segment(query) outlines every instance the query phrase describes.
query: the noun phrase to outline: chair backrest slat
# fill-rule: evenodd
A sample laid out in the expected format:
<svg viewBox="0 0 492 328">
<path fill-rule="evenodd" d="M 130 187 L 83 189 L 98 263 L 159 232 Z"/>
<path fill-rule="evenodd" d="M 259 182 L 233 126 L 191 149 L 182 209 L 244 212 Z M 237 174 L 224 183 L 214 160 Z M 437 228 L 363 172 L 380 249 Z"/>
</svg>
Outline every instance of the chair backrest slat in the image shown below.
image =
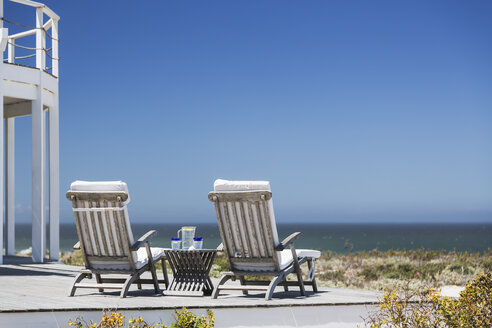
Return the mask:
<svg viewBox="0 0 492 328">
<path fill-rule="evenodd" d="M 81 224 L 83 229 L 82 232 L 85 246 L 85 250 L 86 254 L 90 255 L 94 255 L 93 244 L 91 239 L 91 235 L 88 221 L 87 212 L 81 212 L 82 215 L 81 220 Z"/>
<path fill-rule="evenodd" d="M 90 224 L 91 232 L 90 236 L 93 241 L 93 244 L 95 244 L 95 254 L 93 255 L 99 255 L 99 256 L 103 255 L 101 251 L 101 242 L 97 227 L 96 221 L 94 215 L 95 214 L 93 211 L 89 211 L 88 214 L 90 218 Z M 93 208 L 93 204 L 89 200 L 87 208 L 91 209 Z"/>
<path fill-rule="evenodd" d="M 258 218 L 259 233 L 257 236 L 258 240 L 259 238 L 260 243 L 263 247 L 263 256 L 267 256 L 271 254 L 268 251 L 268 241 L 265 237 L 264 218 L 261 211 L 259 202 L 254 202 L 254 208 L 255 214 Z"/>
<path fill-rule="evenodd" d="M 228 207 L 228 203 L 222 203 L 219 207 L 221 211 L 221 224 L 223 224 L 224 228 L 226 238 L 223 240 L 227 249 L 229 254 L 233 255 L 237 253 L 237 249 L 235 244 L 233 232 L 229 215 Z"/>
<path fill-rule="evenodd" d="M 114 232 L 112 227 L 111 220 L 109 214 L 109 210 L 105 210 L 101 214 L 104 219 L 106 223 L 107 235 L 107 241 L 109 241 L 111 252 L 110 250 L 109 255 L 116 256 L 116 249 L 114 241 Z M 103 203 L 102 207 L 106 208 L 108 207 L 108 203 L 105 199 L 101 202 Z"/>
<path fill-rule="evenodd" d="M 252 212 L 251 205 L 249 202 L 244 202 L 242 205 L 248 209 L 247 214 L 248 212 L 248 216 L 250 223 L 250 228 L 248 236 L 255 236 L 256 232 L 256 227 Z M 261 258 L 260 245 L 259 240 L 256 238 L 247 238 L 251 240 L 252 240 L 252 245 L 253 243 L 254 247 L 251 252 L 251 256 L 253 256 L 257 258 Z"/>
<path fill-rule="evenodd" d="M 238 202 L 238 203 L 240 210 L 239 215 L 240 213 L 241 218 L 241 222 L 244 229 L 243 233 L 241 235 L 245 240 L 247 249 L 246 250 L 250 257 L 255 257 L 254 254 L 249 236 L 251 235 L 251 230 L 248 225 L 246 219 L 244 208 L 244 202 Z"/>
<path fill-rule="evenodd" d="M 244 236 L 242 235 L 240 226 L 241 226 L 236 206 L 236 202 L 231 202 L 227 205 L 229 205 L 231 209 L 232 215 L 231 217 L 234 218 L 233 223 L 235 236 L 237 236 L 239 253 L 240 252 L 242 257 L 245 257 L 245 249 L 243 245 L 243 240 Z"/>
<path fill-rule="evenodd" d="M 108 238 L 106 233 L 105 222 L 102 217 L 103 213 L 102 211 L 98 211 L 96 214 L 97 216 L 97 220 L 99 224 L 98 226 L 99 230 L 100 241 L 102 245 L 102 254 L 106 256 L 110 256 L 110 255 L 107 243 L 108 242 Z M 98 201 L 96 203 L 96 207 L 100 208 L 101 207 L 101 203 L 102 202 Z"/>
</svg>

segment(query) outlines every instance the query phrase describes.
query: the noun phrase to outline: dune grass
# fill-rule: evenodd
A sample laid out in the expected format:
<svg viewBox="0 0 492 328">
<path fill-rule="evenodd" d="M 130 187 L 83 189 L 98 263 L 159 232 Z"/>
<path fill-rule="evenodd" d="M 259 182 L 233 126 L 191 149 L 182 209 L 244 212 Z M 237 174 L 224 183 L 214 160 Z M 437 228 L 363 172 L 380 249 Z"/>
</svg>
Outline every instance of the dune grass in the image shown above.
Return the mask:
<svg viewBox="0 0 492 328">
<path fill-rule="evenodd" d="M 476 253 L 449 251 L 434 251 L 422 249 L 417 250 L 392 250 L 381 252 L 376 250 L 347 254 L 338 254 L 330 251 L 324 252 L 316 264 L 317 278 L 319 286 L 376 290 L 382 290 L 396 287 L 403 282 L 408 283 L 411 288 L 417 289 L 423 286 L 440 287 L 446 285 L 455 285 L 464 286 L 466 282 L 481 272 L 492 272 L 492 249 L 482 253 Z M 225 256 L 218 255 L 215 260 L 211 273 L 212 277 L 219 277 L 222 272 L 230 270 Z M 80 251 L 62 254 L 62 262 L 71 265 L 83 265 L 83 259 Z M 161 264 L 157 263 L 157 270 L 162 271 Z"/>
</svg>

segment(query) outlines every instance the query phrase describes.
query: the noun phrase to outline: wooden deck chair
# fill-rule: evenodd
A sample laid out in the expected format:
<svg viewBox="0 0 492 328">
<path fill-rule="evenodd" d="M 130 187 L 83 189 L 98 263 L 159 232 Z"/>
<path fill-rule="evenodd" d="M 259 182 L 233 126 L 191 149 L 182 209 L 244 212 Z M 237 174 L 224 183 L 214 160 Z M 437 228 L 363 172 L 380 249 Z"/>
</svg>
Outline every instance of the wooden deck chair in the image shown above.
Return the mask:
<svg viewBox="0 0 492 328">
<path fill-rule="evenodd" d="M 210 192 L 208 198 L 214 203 L 224 252 L 229 264 L 231 271 L 224 273 L 212 294 L 212 298 L 217 298 L 220 290 L 242 290 L 245 295 L 250 290 L 266 291 L 265 300 L 270 300 L 277 286 L 283 286 L 286 292 L 289 286 L 299 286 L 301 295 L 305 295 L 305 285 L 311 285 L 314 292 L 317 292 L 314 261 L 320 256 L 320 251 L 295 249 L 294 242 L 302 233 L 296 232 L 287 237 L 284 241 L 279 242 L 273 210 L 272 195 L 269 182 L 265 181 L 238 181 L 216 180 L 214 184 L 214 192 Z M 257 280 L 247 280 L 244 276 L 275 276 L 271 281 Z M 303 280 L 300 265 L 307 262 L 309 270 L 307 279 Z M 223 284 L 230 279 L 236 279 L 240 280 L 241 286 L 227 286 Z M 287 276 L 293 272 L 297 277 L 297 281 L 287 281 Z"/>
<path fill-rule="evenodd" d="M 112 289 L 121 290 L 120 297 L 125 298 L 132 283 L 137 283 L 140 290 L 142 284 L 153 284 L 155 293 L 161 293 L 158 282 L 163 282 L 167 287 L 169 283 L 167 275 L 163 248 L 151 248 L 148 239 L 157 233 L 154 229 L 148 232 L 134 243 L 126 204 L 130 201 L 126 183 L 120 181 L 100 182 L 75 181 L 66 195 L 72 203 L 79 242 L 73 247 L 82 251 L 85 267 L 76 278 L 70 292 L 70 296 L 74 295 L 77 288 L 94 288 L 102 292 L 106 289 Z M 158 280 L 154 263 L 160 260 L 162 260 L 164 280 Z M 102 277 L 103 274 L 128 274 L 129 278 Z M 140 279 L 140 275 L 146 271 L 151 271 L 152 279 Z M 86 278 L 92 279 L 94 275 L 96 283 L 80 283 Z"/>
</svg>

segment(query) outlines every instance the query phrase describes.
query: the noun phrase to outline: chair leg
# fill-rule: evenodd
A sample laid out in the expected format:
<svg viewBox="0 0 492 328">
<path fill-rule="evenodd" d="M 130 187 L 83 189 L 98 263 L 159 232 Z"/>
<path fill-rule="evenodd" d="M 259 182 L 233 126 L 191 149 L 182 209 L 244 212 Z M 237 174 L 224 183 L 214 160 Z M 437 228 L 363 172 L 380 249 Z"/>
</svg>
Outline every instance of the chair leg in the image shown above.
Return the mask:
<svg viewBox="0 0 492 328">
<path fill-rule="evenodd" d="M 265 297 L 265 299 L 266 301 L 271 300 L 275 289 L 278 284 L 286 278 L 286 277 L 285 273 L 281 273 L 273 279 L 270 283 L 267 290 Z"/>
<path fill-rule="evenodd" d="M 312 284 L 313 292 L 318 292 L 317 283 L 316 285 L 315 271 L 315 267 L 312 259 L 307 259 L 309 271 L 310 273 L 312 269 L 313 270 L 312 275 Z"/>
<path fill-rule="evenodd" d="M 288 287 L 289 286 L 285 284 L 283 287 L 285 292 L 289 291 Z M 287 277 L 285 277 L 286 278 L 282 281 L 286 283 L 287 283 Z"/>
<path fill-rule="evenodd" d="M 101 275 L 99 274 L 95 274 L 96 280 L 97 283 L 100 284 L 102 283 L 101 279 Z M 103 288 L 99 288 L 98 290 L 100 293 L 104 292 L 104 289 Z"/>
<path fill-rule="evenodd" d="M 241 285 L 245 286 L 243 285 L 245 285 L 245 278 L 244 276 L 240 276 L 240 281 Z M 248 290 L 244 290 L 242 291 L 243 295 L 248 295 Z"/>
<path fill-rule="evenodd" d="M 131 284 L 135 282 L 136 280 L 140 278 L 140 276 L 141 272 L 137 272 L 139 273 L 136 273 L 127 278 L 120 293 L 120 298 L 124 298 L 126 297 Z"/>
<path fill-rule="evenodd" d="M 156 294 L 160 294 L 161 292 L 158 281 L 156 270 L 152 256 L 150 245 L 148 241 L 146 241 L 145 244 L 147 253 L 148 261 L 148 268 L 151 272 L 154 288 Z"/>
<path fill-rule="evenodd" d="M 154 289 L 156 294 L 160 294 L 161 292 L 158 281 L 156 270 L 152 260 L 150 260 L 149 263 L 149 269 L 150 269 L 153 281 Z"/>
<path fill-rule="evenodd" d="M 233 274 L 229 273 L 224 273 L 220 279 L 218 283 L 215 287 L 211 295 L 212 299 L 217 299 L 219 292 L 219 287 L 233 277 Z"/>
<path fill-rule="evenodd" d="M 207 277 L 205 284 L 205 289 L 209 295 L 211 294 L 214 289 L 213 284 L 210 278 L 211 277 Z"/>
<path fill-rule="evenodd" d="M 301 296 L 305 296 L 305 289 L 303 281 L 302 273 L 298 259 L 294 246 L 291 243 L 291 249 L 293 260 L 293 264 L 294 270 L 296 273 L 300 290 Z"/>
<path fill-rule="evenodd" d="M 72 286 L 71 290 L 69 294 L 70 297 L 75 295 L 76 290 L 78 288 L 74 286 L 77 284 L 88 276 L 88 274 L 86 273 L 79 273 L 79 274 L 76 278 Z"/>
<path fill-rule="evenodd" d="M 162 257 L 161 260 L 162 267 L 164 280 L 165 286 L 167 290 L 169 287 L 169 280 L 167 271 L 166 262 L 165 264 L 166 258 L 164 257 Z"/>
</svg>

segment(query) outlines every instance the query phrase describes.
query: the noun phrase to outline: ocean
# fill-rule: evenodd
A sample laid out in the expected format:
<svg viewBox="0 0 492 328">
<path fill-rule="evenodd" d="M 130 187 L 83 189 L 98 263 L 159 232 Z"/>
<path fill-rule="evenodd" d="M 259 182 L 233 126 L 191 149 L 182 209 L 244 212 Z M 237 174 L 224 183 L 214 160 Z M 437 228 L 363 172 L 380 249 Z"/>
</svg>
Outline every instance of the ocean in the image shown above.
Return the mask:
<svg viewBox="0 0 492 328">
<path fill-rule="evenodd" d="M 305 248 L 334 251 L 340 253 L 348 253 L 352 247 L 352 252 L 374 250 L 386 251 L 390 249 L 416 249 L 423 248 L 431 250 L 450 250 L 474 252 L 483 252 L 492 247 L 492 223 L 463 224 L 449 223 L 434 223 L 432 224 L 278 224 L 278 233 L 281 240 L 293 232 L 299 231 L 303 233 L 302 237 L 295 242 L 296 248 Z M 157 230 L 157 235 L 151 239 L 151 247 L 170 247 L 170 241 L 182 224 L 169 224 L 149 223 L 147 224 L 132 224 L 132 228 L 135 239 L 137 239 L 150 229 Z M 216 248 L 220 243 L 220 237 L 217 224 L 199 223 L 186 225 L 193 225 L 197 227 L 196 236 L 204 237 L 204 248 Z M 60 224 L 60 247 L 62 252 L 71 251 L 72 247 L 78 240 L 74 224 Z M 16 224 L 16 252 L 28 249 L 31 244 L 31 224 Z"/>
</svg>

